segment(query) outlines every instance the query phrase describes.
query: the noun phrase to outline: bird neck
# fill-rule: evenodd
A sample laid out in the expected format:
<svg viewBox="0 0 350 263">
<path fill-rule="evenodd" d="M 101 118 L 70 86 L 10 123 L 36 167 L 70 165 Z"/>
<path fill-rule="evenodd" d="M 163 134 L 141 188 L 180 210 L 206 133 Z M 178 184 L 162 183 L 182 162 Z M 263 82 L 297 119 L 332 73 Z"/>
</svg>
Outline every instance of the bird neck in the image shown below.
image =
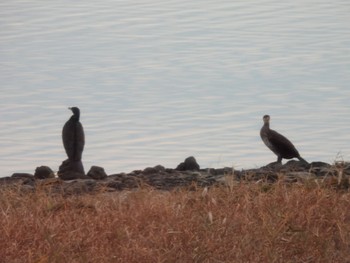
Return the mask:
<svg viewBox="0 0 350 263">
<path fill-rule="evenodd" d="M 78 122 L 80 118 L 81 117 L 77 114 L 73 114 L 75 115 L 72 115 L 70 119 L 76 122 Z"/>
<path fill-rule="evenodd" d="M 264 124 L 264 128 L 269 129 L 269 122 L 265 122 Z"/>
</svg>

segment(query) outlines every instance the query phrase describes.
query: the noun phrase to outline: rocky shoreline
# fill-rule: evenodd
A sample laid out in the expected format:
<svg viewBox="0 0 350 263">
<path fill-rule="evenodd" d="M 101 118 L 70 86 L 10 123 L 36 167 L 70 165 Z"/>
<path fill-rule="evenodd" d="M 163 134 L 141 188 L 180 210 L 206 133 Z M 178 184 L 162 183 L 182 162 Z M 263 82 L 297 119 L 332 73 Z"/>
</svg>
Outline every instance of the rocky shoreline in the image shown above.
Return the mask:
<svg viewBox="0 0 350 263">
<path fill-rule="evenodd" d="M 230 187 L 236 183 L 245 182 L 265 183 L 270 184 L 278 181 L 288 183 L 300 183 L 310 182 L 332 186 L 336 189 L 349 189 L 350 163 L 344 162 L 338 162 L 332 165 L 322 162 L 313 162 L 309 164 L 305 164 L 301 162 L 292 160 L 283 165 L 276 163 L 272 163 L 259 168 L 242 170 L 235 170 L 231 167 L 216 169 L 213 168 L 201 169 L 194 157 L 188 157 L 185 161 L 179 164 L 175 169 L 171 168 L 166 168 L 160 165 L 153 167 L 148 167 L 142 170 L 136 170 L 129 173 L 122 173 L 107 175 L 102 167 L 92 166 L 86 175 L 81 173 L 72 172 L 58 173 L 58 177 L 48 166 L 43 166 L 37 167 L 34 174 L 22 173 L 15 173 L 11 176 L 0 178 L 0 189 L 12 187 L 24 192 L 31 192 L 40 189 L 48 190 L 52 193 L 57 193 L 68 195 L 85 193 L 108 192 L 137 189 L 148 187 L 160 190 L 171 190 L 181 187 L 185 187 L 190 190 L 200 187 L 205 187 L 223 185 Z"/>
</svg>

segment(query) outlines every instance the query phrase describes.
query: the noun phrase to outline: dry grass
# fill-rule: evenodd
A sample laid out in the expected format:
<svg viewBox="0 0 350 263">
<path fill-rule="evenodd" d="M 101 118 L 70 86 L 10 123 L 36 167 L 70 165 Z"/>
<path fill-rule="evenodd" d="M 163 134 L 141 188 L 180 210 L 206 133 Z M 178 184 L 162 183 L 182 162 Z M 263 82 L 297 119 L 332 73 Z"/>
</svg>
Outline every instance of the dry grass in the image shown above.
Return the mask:
<svg viewBox="0 0 350 263">
<path fill-rule="evenodd" d="M 350 193 L 314 186 L 276 184 L 269 186 L 252 183 L 243 183 L 221 187 L 191 191 L 184 189 L 167 192 L 144 189 L 132 192 L 105 193 L 66 197 L 47 194 L 43 191 L 32 193 L 22 194 L 14 190 L 1 190 L 0 195 L 0 261 L 8 263 L 15 262 L 177 262 L 350 262 Z"/>
</svg>

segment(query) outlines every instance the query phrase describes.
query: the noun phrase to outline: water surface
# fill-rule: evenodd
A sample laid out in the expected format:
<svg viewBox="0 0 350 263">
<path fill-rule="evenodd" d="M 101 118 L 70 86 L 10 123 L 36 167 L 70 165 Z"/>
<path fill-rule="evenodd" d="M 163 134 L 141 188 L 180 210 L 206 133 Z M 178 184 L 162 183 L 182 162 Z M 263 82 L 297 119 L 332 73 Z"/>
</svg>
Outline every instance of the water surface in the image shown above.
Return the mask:
<svg viewBox="0 0 350 263">
<path fill-rule="evenodd" d="M 93 165 L 103 166 L 108 173 L 125 172 L 159 164 L 173 168 L 187 156 L 194 155 L 202 167 L 215 167 L 232 166 L 238 169 L 260 166 L 275 160 L 275 156 L 261 142 L 259 132 L 264 114 L 271 114 L 271 127 L 284 134 L 296 145 L 303 157 L 309 161 L 322 161 L 331 162 L 337 159 L 349 160 L 350 154 L 349 126 L 350 76 L 350 2 L 341 0 L 329 1 L 298 0 L 288 4 L 273 0 L 257 1 L 161 1 L 150 0 L 129 1 L 29 1 L 5 0 L 0 3 L 0 94 L 1 98 L 0 133 L 0 153 L 1 177 L 16 172 L 33 172 L 36 166 L 47 165 L 56 170 L 66 157 L 61 140 L 61 129 L 71 113 L 67 110 L 67 106 L 79 106 L 82 113 L 81 120 L 86 132 L 86 144 L 83 159 L 86 171 Z"/>
</svg>

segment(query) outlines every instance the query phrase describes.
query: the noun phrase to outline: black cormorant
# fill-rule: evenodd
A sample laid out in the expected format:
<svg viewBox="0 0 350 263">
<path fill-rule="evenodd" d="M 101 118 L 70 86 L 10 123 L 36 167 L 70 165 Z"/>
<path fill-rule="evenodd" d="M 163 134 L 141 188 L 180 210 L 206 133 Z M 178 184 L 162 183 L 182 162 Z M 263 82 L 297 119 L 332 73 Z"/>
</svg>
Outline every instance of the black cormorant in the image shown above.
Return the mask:
<svg viewBox="0 0 350 263">
<path fill-rule="evenodd" d="M 80 116 L 80 111 L 78 107 L 68 108 L 74 113 L 71 117 L 65 124 L 62 131 L 62 136 L 63 144 L 69 160 L 72 161 L 79 161 L 81 160 L 85 142 L 85 137 L 83 127 L 79 120 Z"/>
<path fill-rule="evenodd" d="M 264 124 L 261 129 L 260 131 L 260 135 L 263 141 L 268 148 L 277 155 L 277 162 L 280 163 L 282 162 L 282 158 L 286 159 L 297 158 L 301 161 L 307 164 L 307 161 L 302 158 L 299 153 L 295 147 L 287 138 L 275 131 L 270 129 L 269 125 L 270 117 L 269 115 L 265 115 L 263 118 Z"/>
</svg>

